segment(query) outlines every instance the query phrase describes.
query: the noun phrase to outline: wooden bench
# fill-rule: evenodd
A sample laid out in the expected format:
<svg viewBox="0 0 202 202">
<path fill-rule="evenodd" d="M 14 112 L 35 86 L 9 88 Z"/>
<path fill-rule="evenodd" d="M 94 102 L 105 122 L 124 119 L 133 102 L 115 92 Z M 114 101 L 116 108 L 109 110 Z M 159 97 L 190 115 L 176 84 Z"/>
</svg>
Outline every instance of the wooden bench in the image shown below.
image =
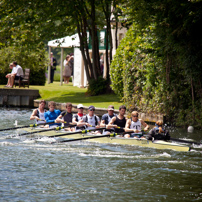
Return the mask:
<svg viewBox="0 0 202 202">
<path fill-rule="evenodd" d="M 30 69 L 25 68 L 24 78 L 22 80 L 18 79 L 20 80 L 15 80 L 15 83 L 14 84 L 16 88 L 16 85 L 19 85 L 19 89 L 22 85 L 25 89 L 26 85 L 29 89 L 29 85 L 30 73 Z"/>
</svg>

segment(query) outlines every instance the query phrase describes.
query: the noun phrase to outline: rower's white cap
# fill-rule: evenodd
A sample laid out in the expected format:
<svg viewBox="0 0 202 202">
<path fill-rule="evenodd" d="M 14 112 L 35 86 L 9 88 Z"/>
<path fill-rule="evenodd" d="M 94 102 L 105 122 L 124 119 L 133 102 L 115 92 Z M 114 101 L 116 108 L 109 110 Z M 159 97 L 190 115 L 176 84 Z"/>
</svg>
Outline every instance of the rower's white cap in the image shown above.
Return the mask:
<svg viewBox="0 0 202 202">
<path fill-rule="evenodd" d="M 78 104 L 77 106 L 78 110 L 80 108 L 84 108 L 83 105 L 84 104 Z"/>
</svg>

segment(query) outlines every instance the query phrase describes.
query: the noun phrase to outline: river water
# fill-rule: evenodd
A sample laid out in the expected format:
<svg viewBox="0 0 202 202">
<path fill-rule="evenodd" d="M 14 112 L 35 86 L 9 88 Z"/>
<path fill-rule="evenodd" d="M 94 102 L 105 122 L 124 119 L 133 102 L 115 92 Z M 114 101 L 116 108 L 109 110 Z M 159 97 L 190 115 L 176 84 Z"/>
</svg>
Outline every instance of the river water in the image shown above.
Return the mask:
<svg viewBox="0 0 202 202">
<path fill-rule="evenodd" d="M 15 134 L 17 131 L 6 131 L 0 133 L 0 201 L 21 201 L 26 202 L 33 201 L 46 201 L 50 202 L 61 201 L 80 201 L 84 202 L 95 201 L 148 201 L 152 202 L 161 201 L 171 202 L 176 201 L 202 201 L 202 148 L 197 148 L 189 152 L 178 152 L 170 150 L 160 150 L 135 146 L 119 145 L 112 145 L 83 142 L 76 142 L 57 145 L 46 143 L 26 143 L 21 139 L 12 138 L 8 139 L 8 135 Z M 16 119 L 19 125 L 26 125 L 32 123 L 29 119 L 32 109 L 0 108 L 0 129 L 12 127 Z M 202 132 L 199 131 L 189 134 L 184 130 L 172 130 L 170 134 L 174 137 L 182 137 L 192 139 L 199 141 L 202 137 Z"/>
</svg>

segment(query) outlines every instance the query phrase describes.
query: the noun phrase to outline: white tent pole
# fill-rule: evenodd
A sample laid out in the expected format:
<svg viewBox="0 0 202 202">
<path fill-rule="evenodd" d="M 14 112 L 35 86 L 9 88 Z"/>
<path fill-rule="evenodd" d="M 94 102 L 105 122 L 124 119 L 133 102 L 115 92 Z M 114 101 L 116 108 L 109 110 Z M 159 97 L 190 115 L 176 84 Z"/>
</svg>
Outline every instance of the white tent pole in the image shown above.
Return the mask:
<svg viewBox="0 0 202 202">
<path fill-rule="evenodd" d="M 81 58 L 81 77 L 80 84 L 80 88 L 84 88 L 84 63 L 82 55 Z"/>
<path fill-rule="evenodd" d="M 49 59 L 48 72 L 48 84 L 50 84 L 50 77 L 51 73 L 50 68 L 51 68 L 50 63 L 51 62 L 50 59 L 51 51 L 51 47 L 49 45 Z"/>
<path fill-rule="evenodd" d="M 63 83 L 63 53 L 64 49 L 62 47 L 61 50 L 61 64 L 60 77 L 60 84 L 62 87 Z"/>
</svg>

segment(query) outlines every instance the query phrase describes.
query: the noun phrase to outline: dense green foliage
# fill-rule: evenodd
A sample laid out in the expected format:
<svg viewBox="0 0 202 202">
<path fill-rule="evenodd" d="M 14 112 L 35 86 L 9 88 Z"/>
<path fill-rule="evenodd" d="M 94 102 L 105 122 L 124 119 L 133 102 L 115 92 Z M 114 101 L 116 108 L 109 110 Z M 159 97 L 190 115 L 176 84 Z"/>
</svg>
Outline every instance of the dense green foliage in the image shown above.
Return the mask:
<svg viewBox="0 0 202 202">
<path fill-rule="evenodd" d="M 129 21 L 134 23 L 124 40 L 122 40 L 114 60 L 111 66 L 112 87 L 123 99 L 127 106 L 132 109 L 137 108 L 146 112 L 162 112 L 169 116 L 169 119 L 180 125 L 193 124 L 201 127 L 202 123 L 202 88 L 201 81 L 202 73 L 201 69 L 202 65 L 202 37 L 201 39 L 202 31 L 200 27 L 202 23 L 202 1 L 186 1 L 182 0 L 178 1 L 170 0 L 172 1 L 149 1 L 139 0 L 134 4 L 127 2 L 125 13 L 130 17 Z"/>
<path fill-rule="evenodd" d="M 115 92 L 121 97 L 127 106 L 131 110 L 139 108 L 144 111 L 151 111 L 162 112 L 162 106 L 158 104 L 162 101 L 160 97 L 156 96 L 158 91 L 159 93 L 162 89 L 160 84 L 163 77 L 164 72 L 162 72 L 162 58 L 160 57 L 157 58 L 155 55 L 157 51 L 154 46 L 155 37 L 153 31 L 154 27 L 152 26 L 146 28 L 140 31 L 135 24 L 134 24 L 127 33 L 125 38 L 122 41 L 118 49 L 117 50 L 116 55 L 112 63 L 110 72 L 112 83 L 112 87 Z"/>
</svg>

